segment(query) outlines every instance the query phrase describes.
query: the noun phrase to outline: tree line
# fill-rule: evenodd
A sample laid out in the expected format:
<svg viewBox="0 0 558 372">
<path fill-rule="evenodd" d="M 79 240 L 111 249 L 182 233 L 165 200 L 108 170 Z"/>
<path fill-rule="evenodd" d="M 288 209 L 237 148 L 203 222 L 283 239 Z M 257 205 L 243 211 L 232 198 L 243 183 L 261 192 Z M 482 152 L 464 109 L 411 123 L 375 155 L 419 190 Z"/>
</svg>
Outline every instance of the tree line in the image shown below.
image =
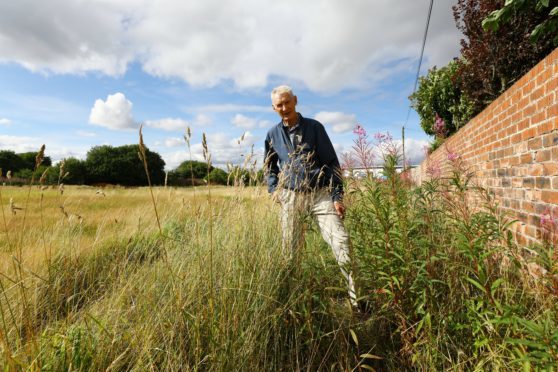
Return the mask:
<svg viewBox="0 0 558 372">
<path fill-rule="evenodd" d="M 42 177 L 44 184 L 103 185 L 107 184 L 127 186 L 147 186 L 147 178 L 143 164 L 138 155 L 139 145 L 129 145 L 117 146 L 103 145 L 90 148 L 84 160 L 73 157 L 67 158 L 53 165 L 50 156 L 45 156 L 40 166 L 35 170 L 35 160 L 37 152 L 16 153 L 10 150 L 0 150 L 0 176 L 2 182 L 15 185 L 29 183 L 32 177 L 37 181 Z M 168 172 L 164 171 L 165 163 L 159 154 L 146 148 L 146 159 L 152 184 L 157 185 L 185 186 L 206 184 L 208 182 L 225 185 L 231 183 L 231 173 L 241 174 L 246 181 L 248 175 L 239 173 L 237 168 L 233 168 L 230 173 L 203 162 L 188 160 L 183 162 L 175 169 Z"/>
</svg>

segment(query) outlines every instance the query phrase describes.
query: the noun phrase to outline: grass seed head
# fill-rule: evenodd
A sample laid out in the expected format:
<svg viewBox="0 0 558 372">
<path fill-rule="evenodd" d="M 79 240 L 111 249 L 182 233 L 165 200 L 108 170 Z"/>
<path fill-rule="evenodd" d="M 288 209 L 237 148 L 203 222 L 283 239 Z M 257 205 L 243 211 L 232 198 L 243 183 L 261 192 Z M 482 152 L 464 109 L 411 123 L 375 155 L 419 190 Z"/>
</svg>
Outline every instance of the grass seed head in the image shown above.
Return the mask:
<svg viewBox="0 0 558 372">
<path fill-rule="evenodd" d="M 45 145 L 43 144 L 40 149 L 36 156 L 35 161 L 35 169 L 37 169 L 43 161 L 44 157 L 45 147 Z"/>
</svg>

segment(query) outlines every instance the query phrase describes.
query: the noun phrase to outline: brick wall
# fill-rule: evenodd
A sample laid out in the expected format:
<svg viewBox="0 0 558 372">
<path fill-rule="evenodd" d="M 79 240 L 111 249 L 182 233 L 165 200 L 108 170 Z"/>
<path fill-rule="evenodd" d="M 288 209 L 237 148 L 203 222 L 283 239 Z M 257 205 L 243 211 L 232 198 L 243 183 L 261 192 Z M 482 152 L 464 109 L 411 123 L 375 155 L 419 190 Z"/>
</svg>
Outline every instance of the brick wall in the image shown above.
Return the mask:
<svg viewBox="0 0 558 372">
<path fill-rule="evenodd" d="M 540 216 L 551 210 L 558 219 L 558 47 L 471 121 L 446 141 L 444 145 L 431 154 L 421 165 L 413 170 L 413 179 L 418 183 L 429 177 L 427 169 L 435 164 L 440 166 L 443 174 L 449 170 L 448 151 L 458 154 L 475 173 L 477 183 L 491 190 L 498 199 L 501 210 L 519 221 L 513 226 L 518 243 L 525 245 L 540 241 Z"/>
</svg>

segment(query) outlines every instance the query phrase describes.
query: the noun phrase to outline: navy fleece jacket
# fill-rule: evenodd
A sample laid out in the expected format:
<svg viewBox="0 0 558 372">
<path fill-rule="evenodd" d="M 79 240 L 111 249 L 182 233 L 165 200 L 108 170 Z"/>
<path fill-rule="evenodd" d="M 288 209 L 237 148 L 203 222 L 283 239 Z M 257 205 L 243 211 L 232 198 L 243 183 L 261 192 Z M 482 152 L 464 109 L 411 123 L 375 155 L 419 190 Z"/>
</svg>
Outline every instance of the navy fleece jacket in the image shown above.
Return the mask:
<svg viewBox="0 0 558 372">
<path fill-rule="evenodd" d="M 333 201 L 341 201 L 343 194 L 343 189 L 339 161 L 332 144 L 322 124 L 316 120 L 305 118 L 299 114 L 299 129 L 301 136 L 299 144 L 295 150 L 288 134 L 288 130 L 281 122 L 270 129 L 266 136 L 264 157 L 267 174 L 268 192 L 274 192 L 278 186 L 292 190 L 305 192 L 320 188 L 326 187 L 330 189 Z"/>
</svg>

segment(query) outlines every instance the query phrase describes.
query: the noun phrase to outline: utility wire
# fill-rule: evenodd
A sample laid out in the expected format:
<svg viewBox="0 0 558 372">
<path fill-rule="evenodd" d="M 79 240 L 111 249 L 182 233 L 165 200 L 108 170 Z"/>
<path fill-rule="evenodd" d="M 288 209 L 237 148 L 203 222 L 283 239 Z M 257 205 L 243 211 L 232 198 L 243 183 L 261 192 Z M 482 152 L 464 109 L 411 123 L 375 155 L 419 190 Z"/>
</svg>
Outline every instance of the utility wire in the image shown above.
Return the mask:
<svg viewBox="0 0 558 372">
<path fill-rule="evenodd" d="M 430 22 L 433 5 L 434 0 L 430 0 L 430 2 L 427 19 L 424 31 L 421 50 L 414 86 L 412 94 L 414 94 L 416 90 L 418 82 L 421 67 L 423 58 L 426 41 Z M 403 161 L 405 164 L 404 138 L 405 128 L 408 122 L 411 110 L 411 106 L 409 106 L 405 122 L 402 129 L 403 153 Z"/>
</svg>

